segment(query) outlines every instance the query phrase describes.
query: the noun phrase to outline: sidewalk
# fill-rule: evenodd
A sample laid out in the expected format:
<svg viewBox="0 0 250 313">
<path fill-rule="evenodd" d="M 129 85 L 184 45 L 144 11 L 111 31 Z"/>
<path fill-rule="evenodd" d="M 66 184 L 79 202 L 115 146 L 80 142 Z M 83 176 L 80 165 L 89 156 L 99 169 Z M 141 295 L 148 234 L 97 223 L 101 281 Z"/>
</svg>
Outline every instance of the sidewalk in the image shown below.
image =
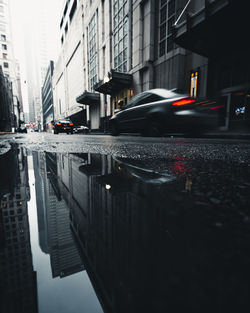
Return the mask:
<svg viewBox="0 0 250 313">
<path fill-rule="evenodd" d="M 12 134 L 16 134 L 17 133 L 9 132 L 4 132 L 0 131 L 0 135 Z"/>
</svg>

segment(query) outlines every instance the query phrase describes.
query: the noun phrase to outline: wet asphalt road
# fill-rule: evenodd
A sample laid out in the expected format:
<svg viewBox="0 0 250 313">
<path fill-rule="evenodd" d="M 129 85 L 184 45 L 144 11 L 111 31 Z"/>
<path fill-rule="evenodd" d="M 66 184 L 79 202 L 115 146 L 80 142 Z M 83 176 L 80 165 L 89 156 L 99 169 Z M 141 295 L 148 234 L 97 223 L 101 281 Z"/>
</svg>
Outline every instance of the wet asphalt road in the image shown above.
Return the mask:
<svg viewBox="0 0 250 313">
<path fill-rule="evenodd" d="M 0 141 L 2 152 L 7 143 L 16 143 L 25 148 L 32 151 L 84 153 L 97 153 L 116 156 L 141 160 L 161 160 L 176 159 L 195 160 L 199 162 L 207 160 L 223 160 L 241 163 L 245 163 L 249 161 L 250 157 L 250 140 L 226 139 L 212 139 L 190 138 L 178 138 L 170 137 L 152 138 L 137 136 L 125 136 L 113 137 L 109 135 L 73 135 L 61 134 L 57 135 L 44 133 L 29 133 L 27 134 L 4 135 L 0 137 Z"/>
</svg>

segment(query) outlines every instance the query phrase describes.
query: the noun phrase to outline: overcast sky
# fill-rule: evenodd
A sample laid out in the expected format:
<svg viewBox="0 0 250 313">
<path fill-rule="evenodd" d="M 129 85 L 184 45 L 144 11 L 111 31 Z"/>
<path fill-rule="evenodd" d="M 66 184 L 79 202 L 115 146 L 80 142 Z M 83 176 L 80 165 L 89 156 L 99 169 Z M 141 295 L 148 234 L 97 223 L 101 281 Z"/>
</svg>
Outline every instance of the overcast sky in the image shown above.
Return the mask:
<svg viewBox="0 0 250 313">
<path fill-rule="evenodd" d="M 45 30 L 48 42 L 48 50 L 51 55 L 50 58 L 53 59 L 57 56 L 60 44 L 59 27 L 62 11 L 65 0 L 10 0 L 11 6 L 12 25 L 12 29 L 14 45 L 14 52 L 17 59 L 22 58 L 24 49 L 24 32 L 35 32 L 35 36 L 39 36 L 38 30 L 35 24 L 40 18 L 39 13 L 42 11 L 38 8 L 45 7 L 45 13 L 44 18 L 46 25 Z"/>
<path fill-rule="evenodd" d="M 38 38 L 42 35 L 46 37 L 46 46 L 43 44 L 43 50 L 46 50 L 48 60 L 52 60 L 56 62 L 60 51 L 60 30 L 59 26 L 65 0 L 9 0 L 11 9 L 12 31 L 14 54 L 15 58 L 19 61 L 21 70 L 21 79 L 23 99 L 23 103 L 25 112 L 29 111 L 28 101 L 27 84 L 26 85 L 27 77 L 25 59 L 25 47 L 29 49 L 31 46 L 43 41 Z M 27 38 L 33 38 L 34 42 L 27 43 Z M 39 66 L 38 63 L 33 66 Z M 38 55 L 37 58 L 42 57 Z"/>
</svg>

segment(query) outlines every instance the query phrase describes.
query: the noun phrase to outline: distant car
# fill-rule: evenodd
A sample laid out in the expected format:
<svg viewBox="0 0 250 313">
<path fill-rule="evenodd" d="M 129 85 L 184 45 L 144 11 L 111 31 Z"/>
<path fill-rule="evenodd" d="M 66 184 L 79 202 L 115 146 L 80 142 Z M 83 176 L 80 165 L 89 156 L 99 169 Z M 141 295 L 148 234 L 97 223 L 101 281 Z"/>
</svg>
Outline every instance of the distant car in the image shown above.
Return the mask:
<svg viewBox="0 0 250 313">
<path fill-rule="evenodd" d="M 72 121 L 68 119 L 66 120 L 58 120 L 54 122 L 53 123 L 54 134 L 65 133 L 69 134 L 73 134 L 73 127 L 74 125 Z"/>
<path fill-rule="evenodd" d="M 21 125 L 18 129 L 17 131 L 20 133 L 27 133 L 27 128 L 25 126 Z"/>
<path fill-rule="evenodd" d="M 88 133 L 89 132 L 89 128 L 86 126 L 80 125 L 82 126 L 78 126 L 74 128 L 74 132 L 77 133 Z"/>
<path fill-rule="evenodd" d="M 216 105 L 216 101 L 210 101 L 206 99 L 195 99 L 186 94 L 182 94 L 173 90 L 161 89 L 151 89 L 135 96 L 117 113 L 112 116 L 109 121 L 110 129 L 112 135 L 118 135 L 123 132 L 139 132 L 144 135 L 153 136 L 159 136 L 166 132 L 182 132 L 194 134 L 198 132 L 202 132 L 217 127 L 218 119 L 218 114 L 216 114 L 216 109 L 220 107 Z"/>
</svg>

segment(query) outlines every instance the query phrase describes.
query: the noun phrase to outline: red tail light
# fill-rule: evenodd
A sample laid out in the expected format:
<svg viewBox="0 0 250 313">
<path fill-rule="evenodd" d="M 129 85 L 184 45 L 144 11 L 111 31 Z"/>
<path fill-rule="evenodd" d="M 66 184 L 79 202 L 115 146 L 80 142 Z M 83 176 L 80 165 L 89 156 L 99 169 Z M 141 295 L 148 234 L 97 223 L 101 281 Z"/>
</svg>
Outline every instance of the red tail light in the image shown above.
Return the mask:
<svg viewBox="0 0 250 313">
<path fill-rule="evenodd" d="M 179 100 L 178 100 L 172 103 L 173 106 L 180 106 L 193 103 L 196 101 L 193 99 L 181 99 Z"/>
<path fill-rule="evenodd" d="M 73 126 L 73 123 L 68 124 L 71 126 Z"/>
<path fill-rule="evenodd" d="M 56 124 L 60 126 L 61 124 L 62 123 L 58 123 Z"/>
</svg>

